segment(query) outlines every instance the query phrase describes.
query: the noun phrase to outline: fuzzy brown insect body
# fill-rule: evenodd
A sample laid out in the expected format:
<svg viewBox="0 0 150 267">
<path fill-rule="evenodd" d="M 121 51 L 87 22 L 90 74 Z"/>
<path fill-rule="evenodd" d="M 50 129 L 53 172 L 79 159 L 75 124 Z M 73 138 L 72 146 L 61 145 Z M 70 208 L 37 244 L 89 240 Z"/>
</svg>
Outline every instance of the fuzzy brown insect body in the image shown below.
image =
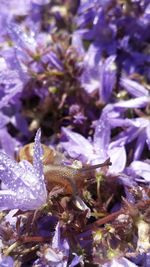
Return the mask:
<svg viewBox="0 0 150 267">
<path fill-rule="evenodd" d="M 59 153 L 57 153 L 54 149 L 49 147 L 45 145 L 42 145 L 43 149 L 44 152 L 42 162 L 43 160 L 43 167 L 44 175 L 48 191 L 51 191 L 55 186 L 63 188 L 64 195 L 65 194 L 74 196 L 80 192 L 84 185 L 86 180 L 92 175 L 93 175 L 93 170 L 100 167 L 107 166 L 111 164 L 109 159 L 105 162 L 101 164 L 91 166 L 87 166 L 80 169 L 76 169 L 72 167 L 63 165 L 61 163 L 62 157 L 63 159 L 63 154 Z M 31 162 L 32 164 L 33 156 L 33 143 L 26 145 L 22 148 L 20 150 L 17 157 L 18 161 L 25 159 Z"/>
</svg>

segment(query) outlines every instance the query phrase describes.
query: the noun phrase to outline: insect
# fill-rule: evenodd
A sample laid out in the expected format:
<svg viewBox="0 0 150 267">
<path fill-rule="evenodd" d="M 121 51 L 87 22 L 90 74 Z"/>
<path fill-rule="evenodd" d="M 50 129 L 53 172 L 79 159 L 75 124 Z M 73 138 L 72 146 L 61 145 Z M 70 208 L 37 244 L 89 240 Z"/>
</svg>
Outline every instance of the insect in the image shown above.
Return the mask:
<svg viewBox="0 0 150 267">
<path fill-rule="evenodd" d="M 61 162 L 63 158 L 63 154 L 60 153 L 55 151 L 54 149 L 42 144 L 43 152 L 43 159 L 42 157 L 44 175 L 48 191 L 51 191 L 54 187 L 58 186 L 62 188 L 65 195 L 72 195 L 74 196 L 78 194 L 83 187 L 84 184 L 88 177 L 92 175 L 93 169 L 94 171 L 97 167 L 98 168 L 111 165 L 110 159 L 107 159 L 104 163 L 90 166 L 85 166 L 79 169 L 76 169 L 70 166 L 62 165 Z M 34 143 L 30 143 L 21 148 L 18 154 L 17 159 L 18 161 L 23 160 L 27 160 L 32 163 L 33 155 L 33 149 Z"/>
</svg>

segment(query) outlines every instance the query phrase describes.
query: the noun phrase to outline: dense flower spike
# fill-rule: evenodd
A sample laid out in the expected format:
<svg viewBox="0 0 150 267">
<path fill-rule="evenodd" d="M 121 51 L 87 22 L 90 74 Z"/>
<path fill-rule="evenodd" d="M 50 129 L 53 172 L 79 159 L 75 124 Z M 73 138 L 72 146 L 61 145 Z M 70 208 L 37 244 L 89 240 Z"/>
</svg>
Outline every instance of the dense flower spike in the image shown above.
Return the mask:
<svg viewBox="0 0 150 267">
<path fill-rule="evenodd" d="M 0 146 L 0 266 L 39 266 L 43 267 L 54 266 L 113 266 L 150 266 L 150 214 L 149 210 L 150 196 L 149 184 L 150 180 L 150 68 L 149 42 L 150 38 L 150 5 L 149 0 L 73 0 L 18 0 L 0 0 Z M 105 162 L 102 167 L 94 169 L 91 165 L 98 165 Z M 25 152 L 25 157 L 21 157 L 21 151 Z M 41 130 L 43 143 L 41 146 Z"/>
</svg>

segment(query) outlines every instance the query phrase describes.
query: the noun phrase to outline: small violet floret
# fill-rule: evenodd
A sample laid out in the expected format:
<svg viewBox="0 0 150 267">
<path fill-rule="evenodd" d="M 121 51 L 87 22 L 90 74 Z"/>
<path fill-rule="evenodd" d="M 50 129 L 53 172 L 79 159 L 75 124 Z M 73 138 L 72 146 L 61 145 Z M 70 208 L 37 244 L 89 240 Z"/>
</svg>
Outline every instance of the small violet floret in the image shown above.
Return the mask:
<svg viewBox="0 0 150 267">
<path fill-rule="evenodd" d="M 47 197 L 46 184 L 45 186 L 44 178 L 42 160 L 43 150 L 40 142 L 41 134 L 41 130 L 39 129 L 36 134 L 35 138 L 34 147 L 33 161 L 33 165 L 29 162 L 25 160 L 19 162 L 19 163 L 9 157 L 7 154 L 0 152 L 0 180 L 2 181 L 4 190 L 0 190 L 0 210 L 13 209 L 19 209 L 24 211 L 29 210 L 33 210 L 38 208 L 45 204 Z"/>
</svg>

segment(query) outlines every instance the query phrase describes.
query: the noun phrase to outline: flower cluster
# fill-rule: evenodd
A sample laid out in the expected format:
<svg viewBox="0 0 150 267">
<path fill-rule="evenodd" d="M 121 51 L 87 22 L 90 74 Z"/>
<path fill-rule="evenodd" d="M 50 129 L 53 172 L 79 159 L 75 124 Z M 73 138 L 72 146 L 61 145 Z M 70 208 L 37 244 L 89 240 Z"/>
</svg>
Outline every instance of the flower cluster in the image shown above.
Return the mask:
<svg viewBox="0 0 150 267">
<path fill-rule="evenodd" d="M 150 211 L 149 207 L 150 197 L 150 70 L 149 42 L 150 38 L 150 5 L 149 0 L 73 0 L 20 0 L 0 1 L 0 137 L 0 266 L 37 266 L 41 267 L 54 266 L 59 267 L 66 266 L 150 266 Z"/>
</svg>

